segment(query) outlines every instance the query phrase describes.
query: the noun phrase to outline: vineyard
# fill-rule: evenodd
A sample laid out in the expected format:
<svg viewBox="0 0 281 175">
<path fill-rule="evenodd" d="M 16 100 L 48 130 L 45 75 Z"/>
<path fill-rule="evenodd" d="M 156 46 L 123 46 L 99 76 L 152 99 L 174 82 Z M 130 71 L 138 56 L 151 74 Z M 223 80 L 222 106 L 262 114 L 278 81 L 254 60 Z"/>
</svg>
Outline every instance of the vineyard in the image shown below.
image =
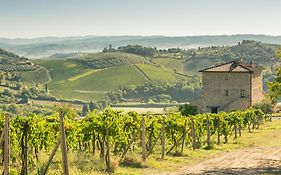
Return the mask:
<svg viewBox="0 0 281 175">
<path fill-rule="evenodd" d="M 135 55 L 134 54 L 120 53 L 99 53 L 95 54 L 86 54 L 80 57 L 81 58 L 71 59 L 86 66 L 90 68 L 96 69 L 100 69 L 117 66 L 131 64 L 137 64 L 144 63 L 148 62 L 144 57 Z"/>
<path fill-rule="evenodd" d="M 208 150 L 213 148 L 214 144 L 225 144 L 231 139 L 235 139 L 241 136 L 244 129 L 250 132 L 255 129 L 259 128 L 261 124 L 270 119 L 259 109 L 250 109 L 246 111 L 239 111 L 228 113 L 223 112 L 216 114 L 198 114 L 194 116 L 183 116 L 179 113 L 175 113 L 159 115 L 140 115 L 135 112 L 130 112 L 126 114 L 121 111 L 107 109 L 100 113 L 94 111 L 82 118 L 78 116 L 74 110 L 70 109 L 60 109 L 51 116 L 41 116 L 33 114 L 26 116 L 11 116 L 5 113 L 1 114 L 0 123 L 2 130 L 1 141 L 4 141 L 4 148 L 2 153 L 6 170 L 9 165 L 11 174 L 46 174 L 60 144 L 63 157 L 63 167 L 56 167 L 56 174 L 59 173 L 69 174 L 68 170 L 67 153 L 72 152 L 84 153 L 90 156 L 94 156 L 98 154 L 100 160 L 105 166 L 103 171 L 114 172 L 114 164 L 111 162 L 112 158 L 117 159 L 120 165 L 127 165 L 130 160 L 130 154 L 134 153 L 140 157 L 144 163 L 149 156 L 155 157 L 159 161 L 164 160 L 166 155 L 172 155 L 179 156 L 183 153 L 184 149 L 194 149 L 204 148 Z M 40 156 L 42 153 L 51 154 L 47 162 L 41 163 Z"/>
<path fill-rule="evenodd" d="M 0 59 L 0 71 L 4 71 L 8 72 L 15 71 L 33 71 L 38 69 L 38 66 L 33 64 L 34 63 L 31 63 L 27 61 L 15 60 L 16 61 L 5 60 L 1 60 L 1 56 Z"/>
</svg>

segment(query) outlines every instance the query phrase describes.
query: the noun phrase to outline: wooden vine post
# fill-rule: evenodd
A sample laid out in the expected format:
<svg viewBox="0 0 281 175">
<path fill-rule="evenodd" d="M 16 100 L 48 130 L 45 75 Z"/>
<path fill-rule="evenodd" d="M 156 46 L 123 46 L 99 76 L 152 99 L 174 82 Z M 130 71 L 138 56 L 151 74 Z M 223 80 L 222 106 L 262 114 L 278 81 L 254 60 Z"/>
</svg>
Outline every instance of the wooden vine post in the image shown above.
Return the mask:
<svg viewBox="0 0 281 175">
<path fill-rule="evenodd" d="M 241 122 L 239 120 L 238 127 L 239 134 L 240 138 L 242 135 L 241 131 L 242 129 Z"/>
<path fill-rule="evenodd" d="M 234 127 L 234 139 L 237 139 L 237 124 L 235 122 Z"/>
<path fill-rule="evenodd" d="M 62 110 L 60 112 L 60 122 L 61 138 L 61 148 L 62 154 L 63 170 L 63 175 L 69 175 L 68 163 L 67 154 L 67 149 L 66 138 L 64 126 L 64 114 Z"/>
<path fill-rule="evenodd" d="M 221 136 L 220 129 L 220 119 L 218 116 L 217 121 L 217 145 L 220 145 L 220 141 L 221 143 L 220 138 L 220 134 Z"/>
<path fill-rule="evenodd" d="M 183 130 L 182 142 L 181 153 L 183 154 L 185 144 L 186 134 L 186 128 L 187 122 L 185 119 Z"/>
<path fill-rule="evenodd" d="M 145 136 L 146 138 L 145 127 L 145 120 L 144 116 L 142 116 L 141 125 L 141 139 L 142 153 L 142 161 L 145 161 L 146 159 L 146 140 Z"/>
<path fill-rule="evenodd" d="M 192 145 L 194 151 L 196 148 L 196 137 L 195 130 L 194 121 L 192 117 L 191 118 L 191 122 L 192 136 Z"/>
<path fill-rule="evenodd" d="M 51 163 L 59 147 L 61 143 L 61 139 L 60 137 L 57 143 L 52 151 L 50 156 L 46 164 L 40 174 L 43 175 L 45 175 L 46 174 Z"/>
<path fill-rule="evenodd" d="M 9 160 L 10 156 L 9 139 L 10 121 L 10 115 L 6 113 L 5 118 L 5 123 L 4 130 L 1 132 L 4 132 L 4 175 L 9 175 Z"/>
<path fill-rule="evenodd" d="M 161 136 L 161 160 L 164 160 L 165 156 L 165 120 L 166 116 L 164 114 L 163 117 L 162 121 Z"/>
<path fill-rule="evenodd" d="M 210 136 L 211 138 L 210 129 L 210 125 L 209 116 L 207 116 L 206 119 L 206 125 L 207 129 L 206 127 L 207 131 L 207 148 L 210 149 L 211 147 L 211 140 Z"/>
<path fill-rule="evenodd" d="M 111 171 L 111 167 L 110 163 L 111 165 L 110 160 L 110 151 L 109 136 L 109 132 L 108 123 L 106 126 L 106 148 L 107 146 L 106 153 L 106 168 L 107 172 L 110 172 Z"/>
</svg>

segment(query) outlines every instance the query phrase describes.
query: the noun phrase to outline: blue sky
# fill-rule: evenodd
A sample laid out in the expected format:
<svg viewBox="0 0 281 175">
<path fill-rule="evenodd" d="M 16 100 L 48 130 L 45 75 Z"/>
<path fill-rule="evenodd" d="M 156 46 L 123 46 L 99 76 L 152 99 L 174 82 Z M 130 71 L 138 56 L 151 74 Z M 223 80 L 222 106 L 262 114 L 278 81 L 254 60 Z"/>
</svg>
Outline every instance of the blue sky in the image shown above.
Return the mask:
<svg viewBox="0 0 281 175">
<path fill-rule="evenodd" d="M 5 37 L 14 38 L 23 37 L 30 38 L 48 36 L 109 35 L 160 35 L 175 36 L 198 35 L 240 34 L 258 34 L 281 35 L 281 0 L 0 0 L 0 37 Z"/>
</svg>

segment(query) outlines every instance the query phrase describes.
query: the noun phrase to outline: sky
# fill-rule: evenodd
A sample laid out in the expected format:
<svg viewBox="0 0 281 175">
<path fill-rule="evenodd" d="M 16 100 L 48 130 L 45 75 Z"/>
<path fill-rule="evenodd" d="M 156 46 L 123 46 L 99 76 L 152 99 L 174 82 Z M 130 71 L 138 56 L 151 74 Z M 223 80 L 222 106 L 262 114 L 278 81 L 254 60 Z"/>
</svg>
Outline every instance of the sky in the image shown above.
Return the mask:
<svg viewBox="0 0 281 175">
<path fill-rule="evenodd" d="M 0 37 L 13 38 L 30 38 L 50 36 L 55 36 L 59 37 L 68 36 L 101 35 L 141 35 L 145 36 L 158 35 L 174 36 L 207 35 L 254 34 L 281 35 L 281 0 L 0 0 Z"/>
</svg>

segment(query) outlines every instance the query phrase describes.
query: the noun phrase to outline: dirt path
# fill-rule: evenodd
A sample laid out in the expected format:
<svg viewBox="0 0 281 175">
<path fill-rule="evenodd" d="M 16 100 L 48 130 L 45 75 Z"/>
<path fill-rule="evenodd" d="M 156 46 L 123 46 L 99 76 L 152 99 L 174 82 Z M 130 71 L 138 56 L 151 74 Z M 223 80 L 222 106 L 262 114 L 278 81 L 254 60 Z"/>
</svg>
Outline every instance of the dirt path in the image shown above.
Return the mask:
<svg viewBox="0 0 281 175">
<path fill-rule="evenodd" d="M 252 147 L 250 148 L 245 148 L 228 152 L 220 153 L 216 155 L 194 165 L 187 166 L 179 170 L 177 174 L 208 174 L 212 175 L 215 174 L 247 174 L 251 175 L 258 174 L 281 174 L 281 147 Z"/>
<path fill-rule="evenodd" d="M 47 84 L 52 81 L 51 74 L 50 76 L 50 71 L 44 67 L 40 66 L 40 69 L 42 69 L 46 71 L 48 79 L 47 81 L 43 83 L 43 85 Z"/>
</svg>

